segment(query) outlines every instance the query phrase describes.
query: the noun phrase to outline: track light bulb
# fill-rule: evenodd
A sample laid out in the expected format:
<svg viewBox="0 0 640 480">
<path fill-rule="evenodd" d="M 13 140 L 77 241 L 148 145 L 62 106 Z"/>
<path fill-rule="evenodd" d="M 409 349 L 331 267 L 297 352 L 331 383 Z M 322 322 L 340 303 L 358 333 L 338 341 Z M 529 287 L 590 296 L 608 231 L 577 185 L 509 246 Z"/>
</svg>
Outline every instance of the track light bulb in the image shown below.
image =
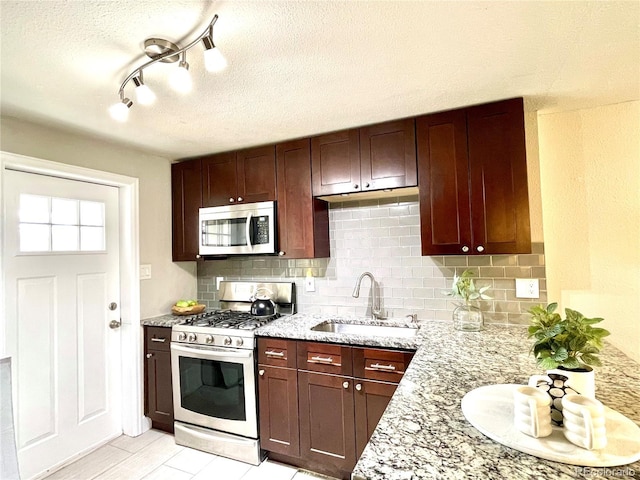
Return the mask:
<svg viewBox="0 0 640 480">
<path fill-rule="evenodd" d="M 112 118 L 117 121 L 122 122 L 126 122 L 129 114 L 129 110 L 132 105 L 131 100 L 125 97 L 120 101 L 109 108 L 109 112 Z"/>
<path fill-rule="evenodd" d="M 184 60 L 179 62 L 179 67 L 174 71 L 169 80 L 171 87 L 176 91 L 180 93 L 187 93 L 191 90 L 192 86 L 192 81 L 191 76 L 189 70 L 189 64 Z"/>
<path fill-rule="evenodd" d="M 150 105 L 154 103 L 156 99 L 156 95 L 148 86 L 143 83 L 142 76 L 142 72 L 139 77 L 134 77 L 133 81 L 136 87 L 135 90 L 137 102 L 142 105 Z"/>
<path fill-rule="evenodd" d="M 227 64 L 226 60 L 222 54 L 213 42 L 211 35 L 202 38 L 204 46 L 204 55 L 205 67 L 207 71 L 212 72 L 218 72 L 226 68 Z"/>
</svg>

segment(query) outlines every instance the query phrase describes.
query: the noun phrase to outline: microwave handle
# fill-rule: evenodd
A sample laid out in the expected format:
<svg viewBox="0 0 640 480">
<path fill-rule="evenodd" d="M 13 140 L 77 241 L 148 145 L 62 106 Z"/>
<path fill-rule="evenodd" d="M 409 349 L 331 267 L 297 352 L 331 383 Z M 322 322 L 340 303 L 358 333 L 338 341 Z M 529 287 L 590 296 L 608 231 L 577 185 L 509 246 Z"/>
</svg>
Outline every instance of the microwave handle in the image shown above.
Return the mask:
<svg viewBox="0 0 640 480">
<path fill-rule="evenodd" d="M 246 233 L 246 239 L 248 247 L 251 249 L 253 248 L 251 241 L 251 224 L 252 214 L 248 213 L 247 217 L 246 226 L 246 230 L 245 235 Z"/>
</svg>

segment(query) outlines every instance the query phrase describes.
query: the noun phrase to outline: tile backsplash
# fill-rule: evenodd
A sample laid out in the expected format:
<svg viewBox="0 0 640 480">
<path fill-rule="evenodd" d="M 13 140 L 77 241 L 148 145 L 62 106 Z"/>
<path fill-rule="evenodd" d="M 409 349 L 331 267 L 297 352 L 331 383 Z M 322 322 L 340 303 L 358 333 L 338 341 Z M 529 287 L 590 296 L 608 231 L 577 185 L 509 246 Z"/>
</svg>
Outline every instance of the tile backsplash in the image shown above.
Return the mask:
<svg viewBox="0 0 640 480">
<path fill-rule="evenodd" d="M 223 260 L 209 260 L 198 263 L 198 299 L 210 307 L 217 307 L 216 277 L 222 277 L 226 280 L 253 280 L 292 281 L 296 283 L 298 312 L 370 316 L 371 294 L 369 279 L 363 279 L 359 298 L 353 298 L 352 294 L 357 278 L 365 271 L 372 272 L 378 282 L 382 306 L 389 318 L 401 318 L 417 312 L 419 320 L 437 319 L 450 320 L 457 301 L 443 294 L 451 287 L 453 274 L 468 268 L 475 270 L 477 286 L 491 286 L 488 293 L 493 299 L 482 301 L 479 306 L 484 310 L 486 323 L 528 323 L 529 315 L 525 312 L 533 305 L 547 302 L 543 243 L 533 243 L 533 254 L 523 255 L 450 256 L 421 256 L 419 208 L 417 196 L 352 201 L 330 204 L 330 229 L 331 259 L 291 260 L 274 257 L 236 257 Z M 515 297 L 515 278 L 539 278 L 540 299 L 523 299 Z M 305 292 L 303 279 L 308 275 L 315 277 L 315 292 Z"/>
</svg>

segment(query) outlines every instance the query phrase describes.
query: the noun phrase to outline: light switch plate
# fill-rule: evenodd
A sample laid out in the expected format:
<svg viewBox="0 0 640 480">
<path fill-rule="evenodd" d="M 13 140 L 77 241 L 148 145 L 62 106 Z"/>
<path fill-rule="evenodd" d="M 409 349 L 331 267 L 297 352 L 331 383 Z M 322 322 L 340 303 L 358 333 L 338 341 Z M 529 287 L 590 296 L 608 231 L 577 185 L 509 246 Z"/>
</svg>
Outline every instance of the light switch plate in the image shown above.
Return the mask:
<svg viewBox="0 0 640 480">
<path fill-rule="evenodd" d="M 309 276 L 305 277 L 305 291 L 308 292 L 314 292 L 315 290 L 315 278 L 312 276 Z"/>
<path fill-rule="evenodd" d="M 530 298 L 534 299 L 540 297 L 539 292 L 539 279 L 517 278 L 515 279 L 516 297 L 519 298 Z"/>
<path fill-rule="evenodd" d="M 145 265 L 140 265 L 140 280 L 144 280 L 151 279 L 151 265 L 149 264 L 143 264 Z"/>
</svg>

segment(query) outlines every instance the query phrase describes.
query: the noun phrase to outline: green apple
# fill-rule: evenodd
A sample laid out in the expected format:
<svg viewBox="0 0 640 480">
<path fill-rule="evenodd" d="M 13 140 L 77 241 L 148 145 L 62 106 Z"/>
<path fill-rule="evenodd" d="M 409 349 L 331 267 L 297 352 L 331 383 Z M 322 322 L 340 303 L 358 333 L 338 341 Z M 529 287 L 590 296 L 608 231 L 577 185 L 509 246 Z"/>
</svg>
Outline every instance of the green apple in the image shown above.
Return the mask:
<svg viewBox="0 0 640 480">
<path fill-rule="evenodd" d="M 199 303 L 195 300 L 189 300 L 188 302 L 188 306 L 194 306 L 198 304 Z"/>
<path fill-rule="evenodd" d="M 184 300 L 180 300 L 174 304 L 178 307 L 186 307 L 190 306 L 189 303 L 189 301 Z"/>
</svg>

